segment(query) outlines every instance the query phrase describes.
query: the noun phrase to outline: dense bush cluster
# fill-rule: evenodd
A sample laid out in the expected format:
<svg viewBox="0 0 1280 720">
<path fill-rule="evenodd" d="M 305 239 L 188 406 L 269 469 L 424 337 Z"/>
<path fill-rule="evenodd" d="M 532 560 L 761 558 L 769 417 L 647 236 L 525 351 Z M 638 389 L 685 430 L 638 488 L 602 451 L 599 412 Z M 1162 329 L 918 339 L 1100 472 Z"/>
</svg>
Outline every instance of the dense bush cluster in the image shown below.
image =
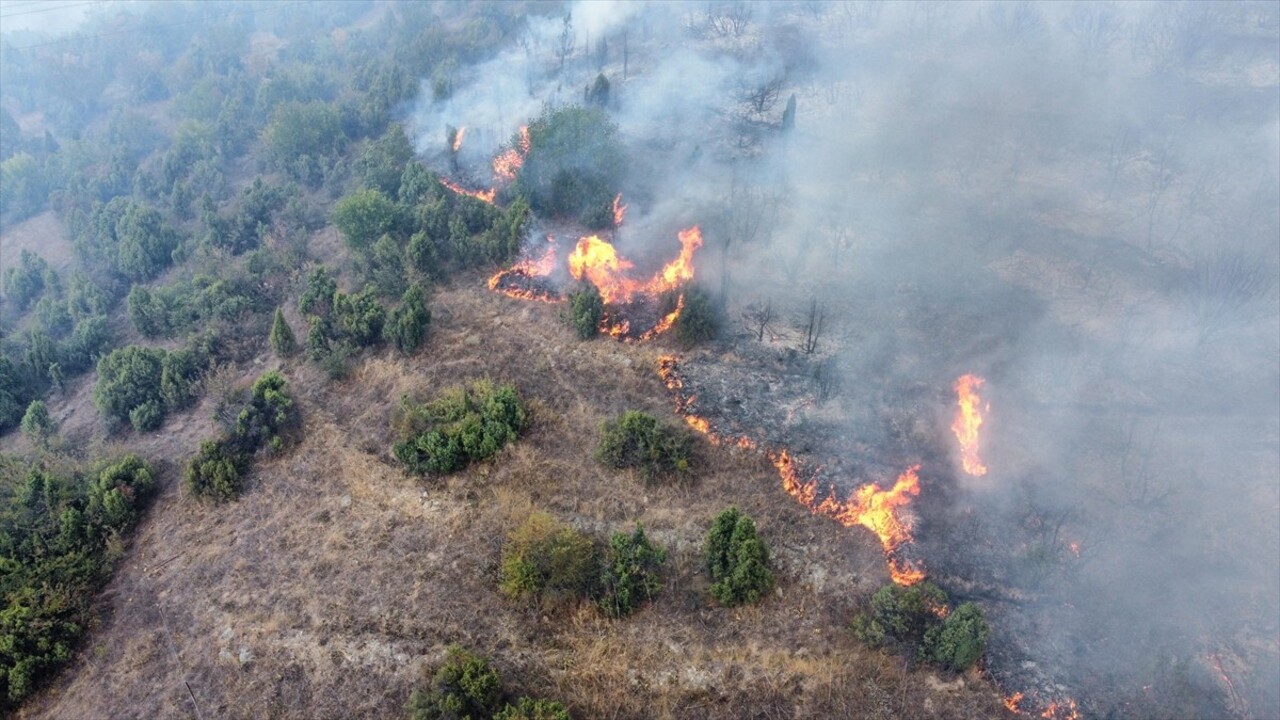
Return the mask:
<svg viewBox="0 0 1280 720">
<path fill-rule="evenodd" d="M 105 582 L 120 551 L 121 543 L 154 489 L 153 473 L 147 464 L 131 454 L 109 464 L 97 472 L 64 474 L 36 466 L 26 467 L 0 456 L 0 568 L 0 599 L 0 709 L 11 709 L 71 658 L 76 643 L 91 623 L 91 605 L 95 591 Z"/>
<path fill-rule="evenodd" d="M 505 702 L 500 676 L 484 658 L 457 646 L 448 648 L 445 660 L 433 675 L 428 689 L 415 691 L 411 697 L 408 708 L 411 720 L 570 720 L 570 715 L 560 702 L 522 696 Z"/>
<path fill-rule="evenodd" d="M 134 285 L 126 298 L 127 313 L 131 323 L 140 334 L 149 338 L 170 338 L 208 327 L 213 322 L 234 323 L 244 320 L 246 316 L 265 312 L 269 306 L 268 299 L 251 277 L 241 275 L 225 280 L 206 275 L 200 275 L 190 280 L 152 290 L 142 285 Z"/>
<path fill-rule="evenodd" d="M 855 635 L 873 647 L 893 643 L 907 649 L 913 648 L 921 659 L 931 661 L 953 671 L 962 671 L 973 665 L 981 657 L 990 630 L 979 607 L 969 601 L 949 610 L 947 594 L 928 581 L 907 587 L 891 584 L 884 586 L 873 596 L 870 611 L 856 616 L 853 624 Z"/>
<path fill-rule="evenodd" d="M 393 419 L 393 430 L 398 441 L 392 446 L 395 456 L 412 472 L 419 474 L 446 474 L 492 456 L 526 429 L 530 419 L 522 399 L 513 384 L 496 385 L 487 380 L 477 380 L 468 386 L 449 389 L 429 403 L 415 403 L 407 398 L 403 399 Z"/>
<path fill-rule="evenodd" d="M 683 307 L 673 326 L 672 331 L 675 338 L 683 347 L 687 348 L 716 339 L 724 323 L 720 309 L 706 291 L 695 285 L 688 285 L 664 294 L 659 311 L 664 315 L 675 310 L 681 296 L 683 296 Z"/>
<path fill-rule="evenodd" d="M 622 169 L 626 166 L 617 127 L 605 111 L 595 107 L 567 106 L 553 109 L 549 108 L 528 125 L 530 148 L 516 177 L 514 189 L 528 201 L 533 210 L 543 216 L 574 217 L 592 229 L 611 227 L 613 222 L 612 202 L 621 181 Z"/>
<path fill-rule="evenodd" d="M 189 462 L 186 468 L 184 478 L 190 492 L 197 497 L 207 497 L 220 501 L 230 500 L 238 496 L 242 488 L 244 475 L 248 470 L 255 453 L 264 448 L 271 452 L 278 452 L 284 448 L 286 432 L 297 422 L 297 413 L 283 377 L 276 371 L 269 371 L 255 380 L 248 403 L 235 415 L 234 424 L 229 433 L 221 439 L 203 441 L 199 451 Z"/>
<path fill-rule="evenodd" d="M 154 430 L 161 425 L 168 411 L 186 406 L 193 397 L 193 385 L 202 366 L 194 352 L 184 350 L 171 352 L 162 349 L 137 346 L 129 346 L 112 352 L 98 362 L 98 379 L 94 389 L 94 400 L 104 415 L 122 421 L 127 421 L 138 431 Z"/>
<path fill-rule="evenodd" d="M 720 602 L 729 606 L 757 602 L 774 587 L 775 581 L 768 547 L 757 535 L 754 521 L 735 508 L 729 508 L 716 517 L 706 539 L 706 563 L 712 581 L 711 594 Z"/>
<path fill-rule="evenodd" d="M 598 460 L 608 466 L 617 469 L 636 468 L 649 482 L 685 475 L 691 468 L 693 443 L 691 436 L 683 431 L 663 424 L 647 413 L 632 410 L 602 424 L 596 454 Z"/>
<path fill-rule="evenodd" d="M 628 615 L 657 596 L 662 588 L 660 569 L 667 559 L 667 552 L 651 543 L 640 525 L 630 534 L 614 533 L 605 554 L 600 586 L 599 606 L 605 613 L 614 617 L 622 617 Z"/>
</svg>

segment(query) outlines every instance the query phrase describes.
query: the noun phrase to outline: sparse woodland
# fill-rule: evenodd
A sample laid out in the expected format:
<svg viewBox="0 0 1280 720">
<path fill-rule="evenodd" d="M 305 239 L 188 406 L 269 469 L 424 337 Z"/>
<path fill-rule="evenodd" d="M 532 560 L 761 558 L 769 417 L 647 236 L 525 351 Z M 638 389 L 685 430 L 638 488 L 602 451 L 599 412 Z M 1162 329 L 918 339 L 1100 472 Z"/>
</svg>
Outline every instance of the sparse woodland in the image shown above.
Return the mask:
<svg viewBox="0 0 1280 720">
<path fill-rule="evenodd" d="M 67 33 L 3 29 L 0 96 L 0 714 L 17 717 L 378 717 L 564 720 L 571 718 L 893 718 L 1264 717 L 1280 704 L 1272 571 L 1258 553 L 1280 541 L 1258 508 L 1275 509 L 1274 409 L 1255 405 L 1278 385 L 1271 331 L 1277 303 L 1275 123 L 1280 12 L 1265 2 L 1130 9 L 1116 4 L 806 2 L 689 4 L 284 2 L 234 0 L 94 7 Z M 928 579 L 895 585 L 881 526 L 844 520 L 829 507 L 866 483 L 889 485 L 903 467 L 923 467 L 911 506 L 894 510 Z M 973 370 L 990 375 L 988 485 L 957 470 L 947 424 L 953 376 Z M 1172 599 L 1169 623 L 1218 591 L 1236 597 L 1215 626 L 1202 618 L 1174 630 L 1142 609 Z M 582 272 L 579 238 L 600 238 L 611 287 Z M 1115 96 L 1147 98 L 1154 110 L 1134 110 Z M 685 375 L 659 377 L 679 353 Z M 529 286 L 498 287 L 502 270 Z"/>
</svg>

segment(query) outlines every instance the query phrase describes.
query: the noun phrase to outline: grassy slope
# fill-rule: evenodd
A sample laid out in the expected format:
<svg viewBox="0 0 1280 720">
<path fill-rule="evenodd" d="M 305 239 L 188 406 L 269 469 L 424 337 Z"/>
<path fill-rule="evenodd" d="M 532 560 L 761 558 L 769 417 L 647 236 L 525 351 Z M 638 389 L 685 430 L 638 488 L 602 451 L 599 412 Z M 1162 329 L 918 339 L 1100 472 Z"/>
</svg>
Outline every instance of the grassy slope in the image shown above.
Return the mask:
<svg viewBox="0 0 1280 720">
<path fill-rule="evenodd" d="M 947 686 L 857 645 L 845 625 L 857 601 L 887 578 L 873 538 L 810 516 L 780 491 L 772 468 L 758 455 L 704 446 L 705 471 L 692 488 L 646 488 L 634 478 L 605 471 L 590 459 L 599 421 L 629 406 L 672 415 L 653 369 L 658 350 L 601 341 L 579 345 L 555 318 L 556 306 L 515 302 L 489 293 L 474 278 L 438 295 L 436 331 L 425 351 L 409 360 L 380 356 L 366 361 L 345 383 L 327 384 L 313 368 L 288 364 L 284 370 L 301 399 L 307 438 L 286 457 L 259 464 L 246 496 L 226 507 L 194 503 L 179 488 L 177 462 L 168 464 L 164 489 L 103 598 L 104 620 L 67 673 L 24 710 L 23 717 L 193 716 L 186 682 L 203 717 L 397 717 L 410 693 L 450 643 L 461 643 L 492 657 L 513 690 L 561 698 L 580 717 L 991 717 L 1000 711 L 993 689 L 977 678 Z M 622 622 L 607 621 L 589 607 L 546 612 L 506 602 L 495 591 L 496 564 L 505 527 L 535 505 L 602 537 L 639 519 L 673 554 L 667 589 L 656 605 Z M 536 428 L 497 459 L 436 484 L 411 480 L 389 463 L 387 421 L 396 398 L 485 373 L 515 380 L 536 403 Z M 697 555 L 711 515 L 734 502 L 753 515 L 780 558 L 781 591 L 758 607 L 734 610 L 709 607 Z M 178 461 L 196 445 L 181 432 L 151 451 Z M 174 428 L 205 421 L 185 415 L 169 420 Z"/>
</svg>

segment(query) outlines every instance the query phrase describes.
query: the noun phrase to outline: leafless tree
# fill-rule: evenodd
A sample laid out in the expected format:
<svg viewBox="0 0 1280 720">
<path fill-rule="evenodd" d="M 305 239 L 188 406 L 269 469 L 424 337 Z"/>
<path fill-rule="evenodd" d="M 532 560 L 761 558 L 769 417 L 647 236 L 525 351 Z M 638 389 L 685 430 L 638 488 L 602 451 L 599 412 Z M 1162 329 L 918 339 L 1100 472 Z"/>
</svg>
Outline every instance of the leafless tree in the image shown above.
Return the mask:
<svg viewBox="0 0 1280 720">
<path fill-rule="evenodd" d="M 752 18 L 753 10 L 750 2 L 743 0 L 730 0 L 726 2 L 714 2 L 708 3 L 706 11 L 706 24 L 709 30 L 714 34 L 721 37 L 741 37 L 749 26 Z"/>
<path fill-rule="evenodd" d="M 1104 58 L 1121 38 L 1124 26 L 1113 4 L 1109 2 L 1075 3 L 1063 21 L 1063 28 L 1074 41 L 1083 55 L 1088 59 Z"/>
<path fill-rule="evenodd" d="M 841 383 L 841 376 L 839 367 L 834 357 L 828 357 L 816 364 L 813 375 L 819 402 L 823 402 L 838 395 Z"/>
<path fill-rule="evenodd" d="M 757 302 L 748 305 L 743 313 L 743 318 L 748 327 L 757 336 L 757 341 L 762 342 L 765 333 L 775 316 L 771 299 L 767 298 L 762 302 Z"/>
<path fill-rule="evenodd" d="M 1242 323 L 1248 323 L 1276 313 L 1275 297 L 1277 286 L 1275 267 L 1261 258 L 1239 250 L 1219 250 L 1214 252 L 1201 254 L 1193 260 L 1192 277 L 1191 308 L 1198 332 L 1197 341 L 1202 345 L 1221 332 Z"/>
<path fill-rule="evenodd" d="M 742 89 L 742 100 L 748 104 L 752 111 L 758 115 L 762 115 L 770 111 L 777 103 L 787 80 L 785 73 L 780 72 L 757 82 L 749 84 Z"/>
<path fill-rule="evenodd" d="M 818 302 L 817 298 L 812 298 L 807 311 L 801 319 L 802 330 L 803 334 L 801 349 L 807 355 L 812 355 L 816 350 L 824 329 L 825 315 L 825 306 Z"/>
<path fill-rule="evenodd" d="M 1155 444 L 1160 433 L 1161 421 L 1157 421 L 1145 443 L 1140 446 L 1140 441 L 1136 438 L 1138 422 L 1134 419 L 1130 423 L 1120 455 L 1120 487 L 1125 492 L 1124 502 L 1132 508 L 1145 511 L 1154 509 L 1164 503 L 1173 492 L 1173 484 L 1166 479 L 1157 477 L 1151 466 L 1151 461 L 1155 455 Z"/>
<path fill-rule="evenodd" d="M 720 276 L 721 280 L 720 299 L 723 304 L 727 304 L 730 275 L 729 261 L 731 248 L 735 243 L 744 244 L 768 240 L 778 221 L 783 197 L 780 191 L 767 187 L 743 184 L 735 178 L 731 185 L 728 193 L 721 202 L 717 220 L 718 232 L 714 233 L 721 251 Z"/>
<path fill-rule="evenodd" d="M 556 46 L 556 51 L 559 62 L 559 68 L 562 72 L 566 59 L 572 52 L 574 48 L 575 42 L 571 17 L 571 13 L 567 13 L 563 19 L 562 30 Z"/>
</svg>

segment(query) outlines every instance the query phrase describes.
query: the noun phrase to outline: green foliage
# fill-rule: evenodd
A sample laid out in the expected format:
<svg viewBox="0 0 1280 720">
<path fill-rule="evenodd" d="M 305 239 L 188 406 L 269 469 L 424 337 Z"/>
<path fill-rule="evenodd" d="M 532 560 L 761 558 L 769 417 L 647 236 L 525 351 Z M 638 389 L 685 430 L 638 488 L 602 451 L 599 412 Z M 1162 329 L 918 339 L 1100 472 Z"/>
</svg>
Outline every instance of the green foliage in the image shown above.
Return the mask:
<svg viewBox="0 0 1280 720">
<path fill-rule="evenodd" d="M 722 321 L 719 309 L 707 293 L 697 286 L 686 286 L 679 291 L 684 296 L 684 306 L 674 324 L 673 331 L 678 342 L 686 348 L 713 340 L 718 336 Z M 664 308 L 664 313 L 675 310 L 675 304 L 673 300 L 669 305 L 669 309 Z"/>
<path fill-rule="evenodd" d="M 277 108 L 272 120 L 263 131 L 263 140 L 270 156 L 276 166 L 284 170 L 297 180 L 316 186 L 323 177 L 323 165 L 345 146 L 346 139 L 336 107 L 330 103 L 318 102 L 287 102 Z"/>
<path fill-rule="evenodd" d="M 526 198 L 534 211 L 542 215 L 577 217 L 595 227 L 607 227 L 612 221 L 611 211 L 607 218 L 597 217 L 601 208 L 610 208 L 626 164 L 616 126 L 601 109 L 569 106 L 556 109 L 548 109 L 528 126 L 531 147 L 518 173 L 514 187 L 519 194 Z"/>
<path fill-rule="evenodd" d="M 318 315 L 327 315 L 332 307 L 332 299 L 337 290 L 337 284 L 325 266 L 319 266 L 309 274 L 306 287 L 299 301 L 299 310 L 305 315 L 311 316 Z"/>
<path fill-rule="evenodd" d="M 190 280 L 152 290 L 140 285 L 134 285 L 126 299 L 128 317 L 139 333 L 147 337 L 172 337 L 206 327 L 216 322 L 231 324 L 242 323 L 248 314 L 265 310 L 267 306 L 265 294 L 247 277 L 237 277 L 226 281 L 206 275 L 200 275 Z"/>
<path fill-rule="evenodd" d="M 623 617 L 635 611 L 638 606 L 653 599 L 660 591 L 662 587 L 660 571 L 667 558 L 667 553 L 650 542 L 641 526 L 637 526 L 632 534 L 616 533 L 611 537 L 609 547 L 604 560 L 598 603 L 602 610 L 613 617 Z"/>
<path fill-rule="evenodd" d="M 550 700 L 538 698 L 521 697 L 513 704 L 508 704 L 501 710 L 493 716 L 493 720 L 571 720 L 569 713 L 562 703 Z"/>
<path fill-rule="evenodd" d="M 584 100 L 588 105 L 592 105 L 604 108 L 608 107 L 610 100 L 610 83 L 603 73 L 597 75 L 592 85 L 584 89 Z"/>
<path fill-rule="evenodd" d="M 249 401 L 235 416 L 234 426 L 228 434 L 220 439 L 203 441 L 199 451 L 189 462 L 185 470 L 184 479 L 190 492 L 197 497 L 206 497 L 219 501 L 234 499 L 242 489 L 244 475 L 250 467 L 253 455 L 264 447 L 273 453 L 284 446 L 284 434 L 296 424 L 298 419 L 293 400 L 288 393 L 286 380 L 276 371 L 272 370 L 261 375 L 254 383 Z"/>
<path fill-rule="evenodd" d="M 402 126 L 393 122 L 381 138 L 366 145 L 355 165 L 365 186 L 379 191 L 393 199 L 399 192 L 402 178 L 406 165 L 413 159 L 414 153 L 413 147 Z"/>
<path fill-rule="evenodd" d="M 276 355 L 283 358 L 293 355 L 297 350 L 297 341 L 291 327 L 285 318 L 281 308 L 277 308 L 269 335 L 269 344 Z"/>
<path fill-rule="evenodd" d="M 129 420 L 136 430 L 143 431 L 155 429 L 162 423 L 166 411 L 184 406 L 191 398 L 191 386 L 201 368 L 194 355 L 188 351 L 168 352 L 162 349 L 130 346 L 113 351 L 98 361 L 98 378 L 94 391 L 95 403 L 105 415 L 121 420 Z"/>
<path fill-rule="evenodd" d="M 0 464 L 0 489 L 7 498 L 0 508 L 0 596 L 0 710 L 9 711 L 37 689 L 74 656 L 75 644 L 94 620 L 91 610 L 95 592 L 109 577 L 114 559 L 109 548 L 132 527 L 140 510 L 151 494 L 155 483 L 149 466 L 132 454 L 106 466 L 96 473 L 60 474 L 34 466 L 24 469 L 16 464 Z"/>
<path fill-rule="evenodd" d="M 0 215 L 10 216 L 16 220 L 38 214 L 48 199 L 48 182 L 45 170 L 38 161 L 26 152 L 21 152 L 0 162 Z"/>
<path fill-rule="evenodd" d="M 598 333 L 604 310 L 604 305 L 602 297 L 595 285 L 589 282 L 584 282 L 579 290 L 568 295 L 569 319 L 580 339 L 586 340 L 595 337 Z"/>
<path fill-rule="evenodd" d="M 446 474 L 496 454 L 505 444 L 517 438 L 527 427 L 529 420 L 523 401 L 513 385 L 494 385 L 486 380 L 477 380 L 467 387 L 447 390 L 430 403 L 417 404 L 404 397 L 393 419 L 393 431 L 398 440 L 393 447 L 394 454 L 412 472 Z"/>
<path fill-rule="evenodd" d="M 602 424 L 596 454 L 598 460 L 608 466 L 617 469 L 637 468 L 648 482 L 655 482 L 663 478 L 682 476 L 691 469 L 693 440 L 687 433 L 658 422 L 656 418 L 646 413 L 632 410 Z"/>
<path fill-rule="evenodd" d="M 184 481 L 189 491 L 197 497 L 206 497 L 219 501 L 231 500 L 238 496 L 242 488 L 243 474 L 247 469 L 249 457 L 240 451 L 233 442 L 227 439 L 202 441 L 199 452 L 189 461 L 184 473 Z"/>
<path fill-rule="evenodd" d="M 386 311 L 377 299 L 376 289 L 372 286 L 366 286 L 361 292 L 352 294 L 336 292 L 333 297 L 333 326 L 337 339 L 348 342 L 357 347 L 364 347 L 372 345 L 379 341 L 386 316 Z"/>
<path fill-rule="evenodd" d="M 239 254 L 259 246 L 261 238 L 270 226 L 276 213 L 283 208 L 291 193 L 288 188 L 265 184 L 261 177 L 257 177 L 251 185 L 245 188 L 236 205 L 226 214 L 205 213 L 202 219 L 206 226 L 205 239 L 211 246 L 224 249 L 233 254 Z"/>
<path fill-rule="evenodd" d="M 333 221 L 352 249 L 361 250 L 368 248 L 377 238 L 396 229 L 400 223 L 398 206 L 381 191 L 377 189 L 362 189 L 345 197 L 337 203 L 333 212 Z"/>
<path fill-rule="evenodd" d="M 952 671 L 959 672 L 971 667 L 982 656 L 989 633 L 989 627 L 980 608 L 971 602 L 966 602 L 951 611 L 940 625 L 934 625 L 924 634 L 923 649 L 926 656 Z"/>
<path fill-rule="evenodd" d="M 46 447 L 49 437 L 57 433 L 57 423 L 50 417 L 46 404 L 41 400 L 34 400 L 28 406 L 21 420 L 21 430 L 36 447 Z"/>
<path fill-rule="evenodd" d="M 393 310 L 387 323 L 384 328 L 384 334 L 389 342 L 401 352 L 407 355 L 416 351 L 424 339 L 431 320 L 430 310 L 426 307 L 425 294 L 417 284 L 407 290 L 402 298 L 400 306 Z"/>
<path fill-rule="evenodd" d="M 555 603 L 572 598 L 593 596 L 600 578 L 600 555 L 591 540 L 573 528 L 558 522 L 546 513 L 535 511 L 519 526 L 510 533 L 503 547 L 500 566 L 500 590 L 512 599 L 539 599 Z"/>
<path fill-rule="evenodd" d="M 499 710 L 502 694 L 501 681 L 497 672 L 483 658 L 454 645 L 448 649 L 445 661 L 435 672 L 428 691 L 415 691 L 410 700 L 409 709 L 411 720 L 488 720 Z"/>
<path fill-rule="evenodd" d="M 21 252 L 18 263 L 5 269 L 3 276 L 3 288 L 7 297 L 20 311 L 27 309 L 45 289 L 44 275 L 50 270 L 46 260 L 24 248 Z"/>
<path fill-rule="evenodd" d="M 27 382 L 20 370 L 8 357 L 0 355 L 0 431 L 4 431 L 18 424 L 33 394 L 31 384 Z"/>
<path fill-rule="evenodd" d="M 149 280 L 171 264 L 173 252 L 178 246 L 178 235 L 155 208 L 120 195 L 107 203 L 95 203 L 84 223 L 77 226 L 73 236 L 73 245 L 86 266 L 102 266 L 110 271 L 133 281 Z"/>
<path fill-rule="evenodd" d="M 902 643 L 917 644 L 922 642 L 927 632 L 938 623 L 947 606 L 947 595 L 932 583 L 926 581 L 907 587 L 891 584 L 884 586 L 873 596 L 870 613 L 855 617 L 854 629 L 859 638 L 871 645 L 879 645 L 891 639 Z"/>
<path fill-rule="evenodd" d="M 775 584 L 768 547 L 757 536 L 754 522 L 735 508 L 729 508 L 716 517 L 706 539 L 706 563 L 712 580 L 711 593 L 721 603 L 729 606 L 758 602 Z"/>
</svg>

